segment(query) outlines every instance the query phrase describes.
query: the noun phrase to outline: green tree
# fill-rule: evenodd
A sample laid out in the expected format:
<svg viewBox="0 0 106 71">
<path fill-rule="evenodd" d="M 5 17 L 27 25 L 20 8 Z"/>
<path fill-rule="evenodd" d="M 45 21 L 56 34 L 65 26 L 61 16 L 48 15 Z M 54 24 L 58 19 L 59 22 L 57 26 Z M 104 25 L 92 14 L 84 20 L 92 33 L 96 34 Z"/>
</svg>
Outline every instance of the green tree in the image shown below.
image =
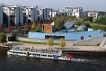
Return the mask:
<svg viewBox="0 0 106 71">
<path fill-rule="evenodd" d="M 64 20 L 63 19 L 59 19 L 55 21 L 56 28 L 59 30 L 63 29 L 64 27 Z"/>
<path fill-rule="evenodd" d="M 54 22 L 55 26 L 57 29 L 58 30 L 60 30 L 66 27 L 64 25 L 66 18 L 67 17 L 62 16 L 60 17 L 56 17 Z"/>
<path fill-rule="evenodd" d="M 79 22 L 74 23 L 78 26 L 82 25 L 82 22 L 81 22 L 77 21 Z"/>
<path fill-rule="evenodd" d="M 53 45 L 53 38 L 50 37 L 47 42 L 47 45 L 49 46 L 49 50 Z"/>
<path fill-rule="evenodd" d="M 35 32 L 42 32 L 42 29 L 38 27 L 35 29 Z"/>
<path fill-rule="evenodd" d="M 31 26 L 32 29 L 35 29 L 36 27 L 35 23 L 34 22 Z"/>
<path fill-rule="evenodd" d="M 88 17 L 87 16 L 83 16 L 82 18 L 83 22 L 88 21 Z"/>
<path fill-rule="evenodd" d="M 3 43 L 3 46 L 5 41 L 6 43 L 6 35 L 2 33 L 0 33 L 0 43 Z"/>
<path fill-rule="evenodd" d="M 103 16 L 95 20 L 95 23 L 99 23 L 105 25 L 106 25 L 106 16 Z"/>
<path fill-rule="evenodd" d="M 66 47 L 66 43 L 65 39 L 61 38 L 60 39 L 60 43 L 59 44 L 62 48 L 62 50 L 65 45 Z"/>
<path fill-rule="evenodd" d="M 83 25 L 87 25 L 85 26 L 90 27 L 90 24 L 88 22 L 84 22 L 84 23 L 81 24 Z"/>
<path fill-rule="evenodd" d="M 92 17 L 88 17 L 89 22 L 93 22 L 93 18 Z"/>
</svg>

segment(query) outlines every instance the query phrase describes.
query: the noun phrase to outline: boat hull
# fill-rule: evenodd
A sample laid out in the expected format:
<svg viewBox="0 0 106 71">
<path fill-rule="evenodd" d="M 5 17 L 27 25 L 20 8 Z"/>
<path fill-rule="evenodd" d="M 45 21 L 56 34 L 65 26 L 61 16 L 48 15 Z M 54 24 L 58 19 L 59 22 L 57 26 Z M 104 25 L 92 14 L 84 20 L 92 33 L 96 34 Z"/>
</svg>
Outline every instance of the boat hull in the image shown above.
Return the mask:
<svg viewBox="0 0 106 71">
<path fill-rule="evenodd" d="M 70 61 L 70 59 L 68 58 L 58 57 L 58 59 L 56 59 L 53 57 L 47 57 L 41 56 L 29 55 L 24 54 L 12 53 L 8 51 L 7 54 L 10 55 L 19 56 L 28 57 L 37 58 L 48 59 L 57 60 L 61 60 Z"/>
</svg>

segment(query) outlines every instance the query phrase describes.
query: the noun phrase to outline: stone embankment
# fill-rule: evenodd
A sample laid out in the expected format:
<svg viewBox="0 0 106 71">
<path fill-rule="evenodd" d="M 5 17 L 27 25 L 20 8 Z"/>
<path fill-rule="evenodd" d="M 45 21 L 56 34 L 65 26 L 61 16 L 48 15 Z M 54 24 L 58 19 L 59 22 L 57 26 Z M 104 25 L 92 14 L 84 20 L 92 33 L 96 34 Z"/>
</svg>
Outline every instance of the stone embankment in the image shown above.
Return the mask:
<svg viewBox="0 0 106 71">
<path fill-rule="evenodd" d="M 77 46 L 79 45 L 82 46 L 80 45 L 85 46 L 96 46 L 101 44 L 101 43 L 106 37 L 91 37 L 86 40 L 80 40 L 74 43 L 75 44 L 72 44 Z"/>
</svg>

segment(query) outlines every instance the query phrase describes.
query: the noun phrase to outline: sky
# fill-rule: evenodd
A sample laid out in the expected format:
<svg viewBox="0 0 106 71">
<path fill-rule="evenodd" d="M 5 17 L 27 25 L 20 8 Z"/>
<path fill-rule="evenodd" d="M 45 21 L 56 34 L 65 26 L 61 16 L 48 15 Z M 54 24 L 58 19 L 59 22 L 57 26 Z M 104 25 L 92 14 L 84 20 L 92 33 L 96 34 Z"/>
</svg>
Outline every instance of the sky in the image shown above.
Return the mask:
<svg viewBox="0 0 106 71">
<path fill-rule="evenodd" d="M 9 5 L 16 5 L 14 4 L 20 5 L 35 7 L 36 6 L 44 8 L 52 8 L 56 10 L 60 9 L 58 10 L 64 10 L 66 6 L 67 7 L 83 7 L 83 10 L 86 11 L 90 10 L 97 11 L 106 11 L 106 0 L 0 0 L 0 3 L 3 3 Z"/>
</svg>

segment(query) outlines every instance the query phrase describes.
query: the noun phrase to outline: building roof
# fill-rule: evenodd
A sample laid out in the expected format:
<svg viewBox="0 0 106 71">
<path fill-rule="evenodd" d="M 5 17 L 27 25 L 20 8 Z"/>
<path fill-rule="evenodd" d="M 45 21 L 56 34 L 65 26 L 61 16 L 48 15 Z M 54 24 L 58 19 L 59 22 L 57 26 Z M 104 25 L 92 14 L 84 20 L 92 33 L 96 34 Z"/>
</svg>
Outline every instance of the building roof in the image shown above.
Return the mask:
<svg viewBox="0 0 106 71">
<path fill-rule="evenodd" d="M 88 31 L 88 27 L 86 25 L 82 25 L 78 27 L 77 30 L 84 31 Z"/>
<path fill-rule="evenodd" d="M 66 22 L 64 25 L 67 29 L 72 28 L 74 26 L 74 22 Z"/>
<path fill-rule="evenodd" d="M 51 24 L 53 21 L 48 20 L 43 23 L 45 24 Z"/>
</svg>

